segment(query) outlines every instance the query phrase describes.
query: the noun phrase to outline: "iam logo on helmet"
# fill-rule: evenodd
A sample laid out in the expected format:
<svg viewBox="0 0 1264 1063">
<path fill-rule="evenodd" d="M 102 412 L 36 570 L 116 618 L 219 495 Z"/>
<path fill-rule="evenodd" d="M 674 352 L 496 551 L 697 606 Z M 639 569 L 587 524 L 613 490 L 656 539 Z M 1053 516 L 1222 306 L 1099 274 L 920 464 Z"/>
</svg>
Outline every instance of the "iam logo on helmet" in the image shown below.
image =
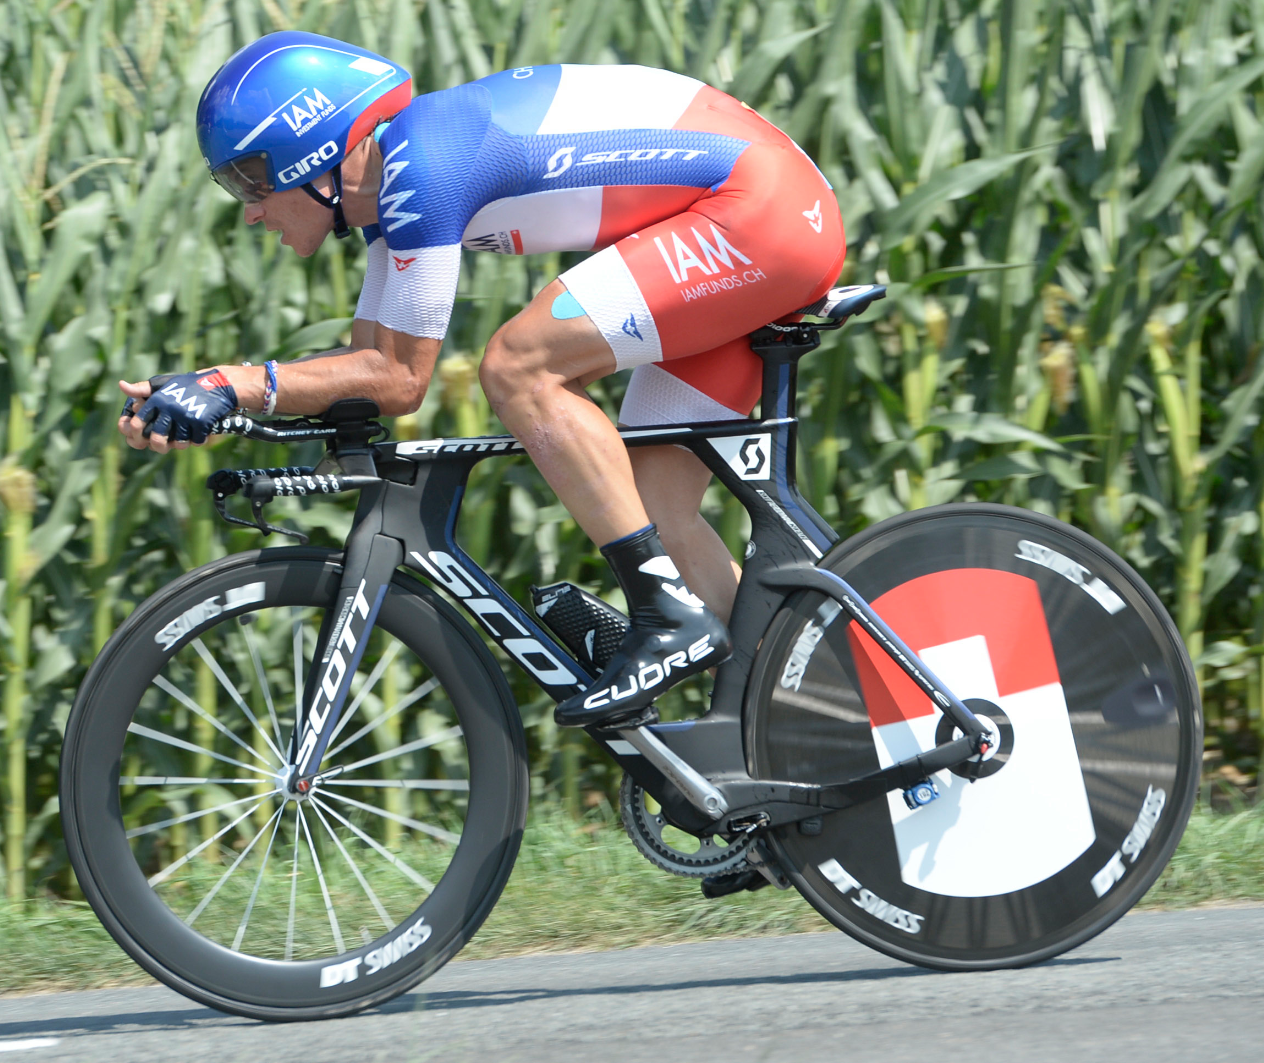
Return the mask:
<svg viewBox="0 0 1264 1063">
<path fill-rule="evenodd" d="M 291 102 L 286 110 L 282 110 L 282 117 L 297 136 L 301 136 L 308 132 L 312 127 L 335 110 L 335 104 L 318 89 L 312 89 L 312 95 L 303 94 L 302 104 Z"/>
<path fill-rule="evenodd" d="M 898 791 L 887 795 L 903 882 L 935 894 L 962 897 L 989 896 L 1024 889 L 1060 871 L 1090 847 L 1096 837 L 1061 681 L 1037 584 L 1023 575 L 988 569 L 960 569 L 918 577 L 878 597 L 871 605 L 960 699 L 984 699 L 1002 710 L 1012 728 L 1012 748 L 997 751 L 1009 760 L 974 783 L 947 771 L 936 775 L 941 797 L 926 807 L 910 811 Z M 932 748 L 956 729 L 939 726 L 944 715 L 853 620 L 847 630 L 881 768 Z"/>
</svg>

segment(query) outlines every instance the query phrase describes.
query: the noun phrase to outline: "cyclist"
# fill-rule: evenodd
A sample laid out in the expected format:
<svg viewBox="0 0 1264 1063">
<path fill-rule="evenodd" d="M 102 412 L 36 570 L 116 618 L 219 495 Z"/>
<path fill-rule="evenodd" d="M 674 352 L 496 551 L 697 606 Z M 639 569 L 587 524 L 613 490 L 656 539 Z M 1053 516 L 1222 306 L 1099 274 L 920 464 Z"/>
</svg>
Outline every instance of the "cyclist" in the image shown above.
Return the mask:
<svg viewBox="0 0 1264 1063">
<path fill-rule="evenodd" d="M 388 416 L 415 411 L 424 396 L 449 321 L 463 248 L 509 254 L 588 249 L 596 253 L 551 282 L 488 342 L 479 375 L 491 406 L 610 564 L 626 596 L 632 628 L 605 672 L 590 688 L 558 704 L 555 717 L 564 726 L 608 725 L 646 718 L 654 698 L 678 680 L 724 661 L 731 650 L 726 621 L 736 592 L 737 566 L 698 510 L 711 473 L 691 452 L 670 446 L 627 451 L 615 428 L 582 389 L 592 380 L 634 366 L 619 419 L 629 426 L 748 417 L 759 395 L 762 364 L 746 342 L 748 333 L 821 297 L 838 275 L 846 248 L 832 186 L 793 141 L 744 104 L 698 81 L 665 71 L 633 66 L 543 66 L 518 68 L 413 99 L 409 74 L 387 58 L 313 33 L 273 32 L 239 51 L 211 79 L 197 107 L 198 141 L 214 180 L 243 203 L 246 223 L 263 223 L 301 256 L 312 255 L 331 231 L 340 238 L 358 225 L 369 245 L 369 263 L 348 346 L 278 366 L 223 365 L 176 377 L 152 395 L 148 383 L 119 383 L 129 398 L 119 425 L 131 446 L 162 451 L 205 442 L 210 424 L 234 408 L 315 415 L 343 396 L 371 397 Z"/>
</svg>

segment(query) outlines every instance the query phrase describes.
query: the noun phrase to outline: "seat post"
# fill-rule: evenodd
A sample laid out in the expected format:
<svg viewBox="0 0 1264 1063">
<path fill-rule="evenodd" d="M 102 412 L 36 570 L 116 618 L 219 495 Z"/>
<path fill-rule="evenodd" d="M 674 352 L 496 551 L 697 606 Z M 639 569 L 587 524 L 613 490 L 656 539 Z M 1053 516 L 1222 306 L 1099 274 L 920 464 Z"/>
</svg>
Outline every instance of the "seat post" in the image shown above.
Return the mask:
<svg viewBox="0 0 1264 1063">
<path fill-rule="evenodd" d="M 795 417 L 797 408 L 797 368 L 799 359 L 819 345 L 820 339 L 815 330 L 805 328 L 782 331 L 767 326 L 751 334 L 751 349 L 763 359 L 761 414 L 762 419 Z"/>
</svg>

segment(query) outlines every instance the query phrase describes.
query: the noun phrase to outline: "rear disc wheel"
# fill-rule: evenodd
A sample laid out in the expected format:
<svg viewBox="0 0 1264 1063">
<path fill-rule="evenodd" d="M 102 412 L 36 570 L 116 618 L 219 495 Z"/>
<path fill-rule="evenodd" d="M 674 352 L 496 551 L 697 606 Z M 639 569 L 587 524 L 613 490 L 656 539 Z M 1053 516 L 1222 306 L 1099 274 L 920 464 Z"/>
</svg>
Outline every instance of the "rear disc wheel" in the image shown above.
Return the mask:
<svg viewBox="0 0 1264 1063">
<path fill-rule="evenodd" d="M 848 581 L 951 689 L 988 721 L 999 741 L 984 763 L 935 774 L 938 798 L 911 810 L 900 793 L 775 832 L 771 840 L 795 886 L 827 919 L 871 946 L 910 962 L 952 970 L 1016 966 L 1053 956 L 1098 934 L 1131 907 L 1160 874 L 1185 828 L 1198 784 L 1202 745 L 1201 707 L 1188 655 L 1166 611 L 1138 575 L 1111 551 L 1076 529 L 1031 511 L 981 504 L 938 507 L 894 517 L 841 544 L 819 564 Z M 955 728 L 835 603 L 814 592 L 792 598 L 771 624 L 752 675 L 747 712 L 747 743 L 755 776 L 827 785 L 874 771 L 955 737 Z"/>
</svg>

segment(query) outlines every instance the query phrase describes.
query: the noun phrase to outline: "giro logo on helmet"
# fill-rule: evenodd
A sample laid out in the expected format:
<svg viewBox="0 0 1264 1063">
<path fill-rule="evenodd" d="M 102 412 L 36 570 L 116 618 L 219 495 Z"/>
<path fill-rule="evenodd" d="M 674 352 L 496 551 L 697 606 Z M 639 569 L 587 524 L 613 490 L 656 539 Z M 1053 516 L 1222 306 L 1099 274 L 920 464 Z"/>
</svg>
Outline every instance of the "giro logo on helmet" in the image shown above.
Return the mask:
<svg viewBox="0 0 1264 1063">
<path fill-rule="evenodd" d="M 281 171 L 278 175 L 280 181 L 284 184 L 291 184 L 307 174 L 322 163 L 333 159 L 339 155 L 338 144 L 332 140 L 327 142 L 318 149 L 301 159 L 292 166 Z"/>
<path fill-rule="evenodd" d="M 275 190 L 303 185 L 339 166 L 346 155 L 381 123 L 407 107 L 413 95 L 410 74 L 384 58 L 344 42 L 304 31 L 283 30 L 253 41 L 229 58 L 209 82 L 197 106 L 197 134 L 199 147 L 214 180 L 242 203 L 257 203 Z"/>
</svg>

